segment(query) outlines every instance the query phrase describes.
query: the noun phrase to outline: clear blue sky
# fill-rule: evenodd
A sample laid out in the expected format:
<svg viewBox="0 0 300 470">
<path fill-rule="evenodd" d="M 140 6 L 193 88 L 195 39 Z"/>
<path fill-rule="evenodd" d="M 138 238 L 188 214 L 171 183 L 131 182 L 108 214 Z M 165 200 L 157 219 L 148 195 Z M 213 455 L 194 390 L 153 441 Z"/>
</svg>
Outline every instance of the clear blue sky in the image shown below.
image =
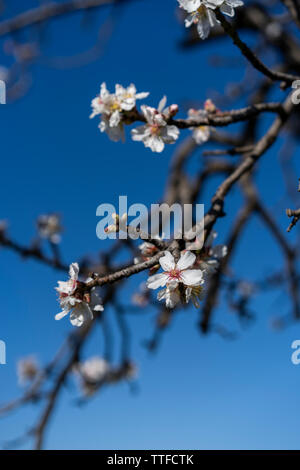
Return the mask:
<svg viewBox="0 0 300 470">
<path fill-rule="evenodd" d="M 134 82 L 139 90 L 152 92 L 147 102 L 155 105 L 165 93 L 170 102 L 182 103 L 194 99 L 203 102 L 214 90 L 224 93 L 227 82 L 237 82 L 243 78 L 244 68 L 212 69 L 207 63 L 213 53 L 238 57 L 230 42 L 220 49 L 220 43 L 208 43 L 205 47 L 184 51 L 177 48 L 183 32 L 175 14 L 175 0 L 132 2 L 124 12 L 115 32 L 98 61 L 82 68 L 59 71 L 39 65 L 35 66 L 33 87 L 21 101 L 0 107 L 2 163 L 0 191 L 0 218 L 9 219 L 11 235 L 23 243 L 30 242 L 34 233 L 34 221 L 39 214 L 57 210 L 62 214 L 65 231 L 62 244 L 65 262 L 74 262 L 87 252 L 92 254 L 107 247 L 109 242 L 100 242 L 96 237 L 96 208 L 101 202 L 116 203 L 118 195 L 128 195 L 129 203 L 139 202 L 149 205 L 162 195 L 173 147 L 169 146 L 162 155 L 156 155 L 128 138 L 126 145 L 113 143 L 98 132 L 96 120 L 89 121 L 90 103 L 104 80 L 111 88 L 116 83 L 127 84 Z M 75 407 L 76 388 L 64 391 L 51 423 L 46 442 L 47 449 L 116 449 L 171 448 L 227 449 L 300 448 L 299 426 L 300 368 L 291 364 L 291 341 L 300 338 L 299 325 L 294 325 L 278 334 L 270 329 L 270 318 L 288 313 L 287 298 L 276 292 L 256 299 L 252 305 L 257 319 L 248 329 L 241 329 L 237 320 L 221 305 L 215 320 L 239 332 L 237 340 L 229 342 L 213 334 L 203 338 L 197 330 L 198 312 L 192 309 L 180 313 L 165 336 L 158 352 L 151 356 L 140 344 L 151 335 L 154 324 L 154 312 L 131 316 L 129 321 L 133 332 L 133 357 L 139 365 L 138 393 L 133 395 L 126 384 L 107 388 L 83 409 Z M 44 363 L 50 360 L 71 327 L 67 319 L 55 323 L 54 316 L 58 309 L 54 287 L 61 274 L 33 261 L 23 261 L 13 253 L 2 250 L 0 254 L 1 270 L 1 315 L 0 338 L 7 342 L 7 366 L 0 366 L 0 402 L 18 396 L 15 365 L 20 357 L 33 353 Z M 246 278 L 255 279 L 278 269 L 282 262 L 281 254 L 257 220 L 251 223 L 237 253 L 234 264 L 237 273 Z M 79 29 L 80 17 L 55 22 L 47 31 L 46 53 L 64 55 L 92 44 L 102 15 L 98 12 L 88 30 Z M 278 203 L 283 182 L 277 163 L 278 144 L 265 157 L 258 177 L 266 201 L 271 207 Z M 37 408 L 29 407 L 0 421 L 0 442 L 16 437 L 32 423 L 36 416 Z M 218 224 L 217 229 L 223 241 L 240 201 L 237 193 L 233 192 L 228 205 L 232 214 Z M 101 334 L 97 331 L 84 355 L 101 354 Z M 278 211 L 277 219 L 284 232 L 287 224 L 283 205 Z M 137 281 L 130 281 L 128 291 L 131 296 Z M 269 176 L 267 185 L 261 178 L 267 171 Z M 199 166 L 199 153 L 193 162 Z M 208 205 L 209 191 L 204 202 Z"/>
</svg>

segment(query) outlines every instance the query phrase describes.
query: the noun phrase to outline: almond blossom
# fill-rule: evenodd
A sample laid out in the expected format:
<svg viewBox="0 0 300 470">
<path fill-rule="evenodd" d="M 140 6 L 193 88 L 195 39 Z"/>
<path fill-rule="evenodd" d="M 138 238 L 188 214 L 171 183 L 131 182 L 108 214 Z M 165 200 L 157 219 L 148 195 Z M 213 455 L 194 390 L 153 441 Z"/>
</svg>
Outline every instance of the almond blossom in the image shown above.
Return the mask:
<svg viewBox="0 0 300 470">
<path fill-rule="evenodd" d="M 109 363 L 104 359 L 100 357 L 96 356 L 88 359 L 84 362 L 79 364 L 76 369 L 80 376 L 81 380 L 81 384 L 84 395 L 91 396 L 96 391 L 99 386 L 105 379 L 110 370 Z"/>
<path fill-rule="evenodd" d="M 166 96 L 160 102 L 157 109 L 144 105 L 141 106 L 141 110 L 146 121 L 146 124 L 136 128 L 131 131 L 133 141 L 142 141 L 146 147 L 150 148 L 154 152 L 160 153 L 164 150 L 165 144 L 174 144 L 179 135 L 179 129 L 174 125 L 168 125 L 167 120 L 170 116 L 178 111 L 177 105 L 174 105 L 169 108 L 164 109 L 166 104 Z"/>
<path fill-rule="evenodd" d="M 103 82 L 100 89 L 100 93 L 97 97 L 93 99 L 91 104 L 92 108 L 92 113 L 90 116 L 91 119 L 97 115 L 101 115 L 101 121 L 99 125 L 100 132 L 106 132 L 112 141 L 124 140 L 124 135 L 123 120 L 127 112 L 131 111 L 136 105 L 136 100 L 145 98 L 150 94 L 147 92 L 137 93 L 135 85 L 133 84 L 126 88 L 118 84 L 115 85 L 115 93 L 111 93 L 107 90 L 106 83 Z"/>
<path fill-rule="evenodd" d="M 60 217 L 56 214 L 45 214 L 47 215 L 42 215 L 38 217 L 37 222 L 37 227 L 40 237 L 47 239 L 51 242 L 56 244 L 60 242 L 60 234 L 62 231 L 62 227 L 60 223 Z"/>
<path fill-rule="evenodd" d="M 188 15 L 185 21 L 185 26 L 188 27 L 195 23 L 199 35 L 201 39 L 206 39 L 210 33 L 210 29 L 220 22 L 216 18 L 214 10 L 219 7 L 221 12 L 229 16 L 234 16 L 234 8 L 244 5 L 241 0 L 178 0 L 180 7 L 187 11 Z"/>
<path fill-rule="evenodd" d="M 104 231 L 109 234 L 109 233 L 113 233 L 121 231 L 127 232 L 127 223 L 128 217 L 127 213 L 125 213 L 120 217 L 118 214 L 114 213 L 112 215 L 112 219 L 114 220 L 114 224 L 111 224 L 106 227 Z"/>
<path fill-rule="evenodd" d="M 195 141 L 198 145 L 200 145 L 208 141 L 210 137 L 210 127 L 205 125 L 200 125 L 200 126 L 192 128 L 193 132 L 193 137 Z M 200 110 L 190 109 L 188 112 L 188 117 L 191 118 L 200 118 L 198 119 L 204 118 L 207 116 L 207 112 L 204 110 Z"/>
<path fill-rule="evenodd" d="M 58 286 L 56 289 L 59 294 L 59 300 L 62 311 L 55 316 L 55 320 L 59 320 L 70 313 L 70 320 L 71 324 L 78 327 L 82 326 L 85 322 L 93 319 L 93 312 L 98 312 L 104 310 L 101 300 L 95 291 L 95 288 L 91 290 L 91 293 L 86 293 L 81 289 L 85 283 L 78 281 L 79 267 L 77 263 L 71 263 L 69 271 L 69 280 L 65 282 L 63 281 L 58 281 Z M 92 278 L 88 278 L 85 282 L 89 282 Z"/>
<path fill-rule="evenodd" d="M 157 300 L 165 300 L 167 308 L 173 308 L 181 300 L 182 294 L 187 287 L 191 287 L 200 286 L 204 283 L 203 274 L 200 269 L 189 269 L 194 266 L 196 259 L 196 255 L 186 250 L 180 257 L 179 261 L 176 264 L 174 257 L 170 252 L 166 252 L 164 256 L 160 258 L 159 262 L 164 272 L 149 277 L 147 281 L 147 287 L 151 289 L 156 289 L 160 287 L 166 287 L 158 293 Z"/>
</svg>

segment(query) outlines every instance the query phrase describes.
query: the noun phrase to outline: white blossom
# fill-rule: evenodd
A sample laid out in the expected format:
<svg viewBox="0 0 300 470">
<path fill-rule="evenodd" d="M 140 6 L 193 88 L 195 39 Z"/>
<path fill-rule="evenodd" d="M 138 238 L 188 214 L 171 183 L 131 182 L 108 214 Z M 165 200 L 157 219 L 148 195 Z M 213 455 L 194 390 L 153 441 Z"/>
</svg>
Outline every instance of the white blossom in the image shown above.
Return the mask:
<svg viewBox="0 0 300 470">
<path fill-rule="evenodd" d="M 172 308 L 181 301 L 180 288 L 180 284 L 183 288 L 190 287 L 201 286 L 204 282 L 202 270 L 198 269 L 190 269 L 195 264 L 196 258 L 195 254 L 194 254 L 189 251 L 185 251 L 181 256 L 178 262 L 176 264 L 174 257 L 170 252 L 166 252 L 164 256 L 160 258 L 159 262 L 164 272 L 162 273 L 153 275 L 148 278 L 147 283 L 148 288 L 152 289 L 156 289 L 160 287 L 166 287 L 158 293 L 157 300 L 165 300 L 167 308 Z"/>
<path fill-rule="evenodd" d="M 72 325 L 80 327 L 87 321 L 93 320 L 93 312 L 103 311 L 104 309 L 101 303 L 101 300 L 95 291 L 94 287 L 89 294 L 80 292 L 79 287 L 83 287 L 84 283 L 78 282 L 79 267 L 77 263 L 71 263 L 69 271 L 69 280 L 65 282 L 63 281 L 58 281 L 58 286 L 56 289 L 59 294 L 59 300 L 62 311 L 54 317 L 58 321 L 70 313 L 70 321 Z M 88 282 L 92 279 L 88 278 L 85 282 Z"/>
<path fill-rule="evenodd" d="M 178 0 L 180 7 L 184 9 L 189 13 L 196 11 L 201 5 L 202 4 L 202 0 Z"/>
<path fill-rule="evenodd" d="M 200 145 L 208 141 L 209 140 L 211 131 L 210 132 L 210 127 L 206 125 L 202 125 L 197 127 L 192 128 L 193 133 L 193 137 L 195 141 L 198 145 Z M 199 118 L 199 119 L 208 117 L 207 116 L 207 112 L 205 110 L 201 110 L 189 109 L 188 114 L 189 118 Z"/>
<path fill-rule="evenodd" d="M 34 356 L 29 356 L 19 360 L 17 364 L 17 373 L 20 386 L 21 385 L 25 385 L 28 383 L 33 381 L 37 375 L 39 371 L 39 367 L 38 362 Z"/>
<path fill-rule="evenodd" d="M 94 356 L 81 363 L 76 367 L 75 371 L 79 374 L 81 387 L 84 395 L 89 396 L 93 395 L 96 391 L 99 386 L 105 379 L 110 370 L 110 366 L 108 362 L 104 359 L 98 356 Z"/>
<path fill-rule="evenodd" d="M 38 216 L 37 223 L 37 227 L 40 237 L 47 239 L 52 242 L 56 244 L 60 242 L 60 234 L 62 231 L 62 227 L 60 223 L 60 217 L 56 214 L 49 214 L 45 215 Z"/>
<path fill-rule="evenodd" d="M 106 227 L 104 231 L 107 233 L 112 233 L 122 231 L 127 232 L 127 221 L 128 217 L 127 213 L 125 213 L 120 217 L 118 214 L 114 213 L 112 215 L 112 219 L 114 220 L 114 224 L 111 224 Z"/>
<path fill-rule="evenodd" d="M 166 96 L 160 102 L 157 109 L 144 105 L 140 107 L 146 121 L 146 124 L 136 128 L 131 131 L 133 141 L 142 141 L 146 147 L 148 147 L 154 152 L 160 153 L 164 150 L 165 144 L 174 144 L 179 135 L 179 129 L 174 125 L 167 125 L 167 114 L 170 109 L 164 109 L 166 104 Z"/>
<path fill-rule="evenodd" d="M 86 380 L 93 382 L 97 382 L 103 379 L 106 375 L 109 370 L 109 365 L 107 361 L 100 357 L 96 356 L 90 358 L 84 362 L 80 364 L 79 368 L 80 372 Z"/>
<path fill-rule="evenodd" d="M 215 15 L 214 11 L 202 4 L 196 11 L 189 13 L 185 20 L 185 25 L 187 28 L 194 24 L 196 25 L 198 33 L 201 39 L 206 39 L 210 33 L 210 29 L 215 26 L 218 22 Z"/>
<path fill-rule="evenodd" d="M 107 90 L 106 83 L 102 83 L 100 90 L 100 94 L 92 100 L 91 107 L 92 105 L 92 113 L 90 116 L 91 119 L 97 115 L 101 115 L 101 121 L 99 125 L 100 132 L 106 132 L 111 140 L 115 141 L 124 140 L 124 133 L 123 120 L 127 112 L 131 111 L 136 105 L 136 100 L 145 98 L 150 94 L 147 92 L 137 93 L 135 85 L 131 84 L 127 89 L 117 83 L 115 87 L 115 93 L 111 93 Z"/>
<path fill-rule="evenodd" d="M 148 97 L 149 96 L 149 92 L 144 92 L 138 93 L 136 92 L 136 88 L 134 84 L 131 84 L 129 87 L 125 88 L 118 84 L 117 84 L 115 88 L 115 94 L 118 101 L 122 110 L 129 111 L 133 109 L 136 105 L 136 100 L 144 99 Z"/>
<path fill-rule="evenodd" d="M 233 17 L 235 12 L 234 8 L 244 5 L 241 0 L 178 0 L 180 6 L 189 13 L 185 21 L 185 26 L 188 27 L 195 23 L 199 35 L 201 39 L 206 39 L 208 36 L 211 28 L 215 26 L 218 22 L 215 15 L 214 10 L 219 7 L 222 13 L 227 15 Z"/>
</svg>

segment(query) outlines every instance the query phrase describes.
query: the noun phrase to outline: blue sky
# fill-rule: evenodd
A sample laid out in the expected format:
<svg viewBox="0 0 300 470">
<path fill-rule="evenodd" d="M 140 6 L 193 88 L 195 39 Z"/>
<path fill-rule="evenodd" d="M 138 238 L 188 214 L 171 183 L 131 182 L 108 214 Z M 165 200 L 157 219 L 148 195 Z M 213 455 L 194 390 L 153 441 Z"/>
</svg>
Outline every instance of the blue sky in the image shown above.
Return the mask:
<svg viewBox="0 0 300 470">
<path fill-rule="evenodd" d="M 184 31 L 176 19 L 175 0 L 134 2 L 123 12 L 116 29 L 98 61 L 78 69 L 58 70 L 39 64 L 35 66 L 33 87 L 23 99 L 0 107 L 1 122 L 2 168 L 0 190 L 1 205 L 0 218 L 9 219 L 11 237 L 28 244 L 34 235 L 34 221 L 39 214 L 55 211 L 62 213 L 65 230 L 61 244 L 65 262 L 78 261 L 85 253 L 94 254 L 111 244 L 96 239 L 96 208 L 101 202 L 117 204 L 118 195 L 128 195 L 129 204 L 139 202 L 148 205 L 157 201 L 162 194 L 174 146 L 170 146 L 159 156 L 127 138 L 126 144 L 110 142 L 106 136 L 99 133 L 96 120 L 89 121 L 90 103 L 104 80 L 111 89 L 116 82 L 125 85 L 134 82 L 139 90 L 152 92 L 147 102 L 155 106 L 165 93 L 170 103 L 180 104 L 193 99 L 202 102 L 216 92 L 223 94 L 228 83 L 243 80 L 244 68 L 213 69 L 208 63 L 212 54 L 239 57 L 229 41 L 220 50 L 220 43 L 207 43 L 205 47 L 186 50 L 177 47 Z M 64 391 L 52 420 L 46 442 L 47 449 L 141 449 L 146 448 L 253 449 L 300 448 L 299 427 L 299 390 L 300 368 L 291 363 L 291 343 L 300 337 L 299 326 L 295 324 L 279 333 L 271 330 L 270 319 L 289 312 L 287 297 L 276 292 L 256 299 L 252 305 L 257 320 L 247 329 L 241 329 L 239 323 L 222 304 L 215 320 L 239 333 L 235 341 L 227 341 L 214 334 L 204 337 L 197 331 L 198 312 L 192 309 L 180 313 L 165 335 L 158 352 L 151 356 L 141 344 L 152 334 L 155 318 L 152 310 L 128 317 L 133 334 L 132 356 L 139 365 L 138 391 L 133 395 L 126 384 L 106 388 L 84 408 L 75 407 L 76 387 Z M 0 402 L 18 396 L 15 366 L 20 357 L 36 352 L 42 364 L 50 360 L 71 327 L 66 319 L 58 323 L 53 320 L 58 308 L 54 287 L 61 274 L 33 261 L 20 259 L 13 253 L 1 250 L 2 321 L 0 335 L 7 345 L 7 366 L 0 366 Z M 282 263 L 281 253 L 259 221 L 253 220 L 235 255 L 234 270 L 245 278 L 254 279 L 279 269 Z M 89 29 L 80 29 L 80 15 L 63 21 L 58 20 L 47 28 L 45 53 L 48 57 L 81 51 L 93 43 L 99 23 L 107 13 L 94 14 Z M 264 156 L 257 180 L 267 205 L 278 209 L 277 221 L 284 233 L 287 223 L 279 191 L 284 181 L 277 164 L 281 141 Z M 33 422 L 38 409 L 30 406 L 0 421 L 0 442 L 16 437 Z M 217 228 L 222 242 L 241 201 L 235 189 L 228 200 L 228 217 L 220 222 Z M 101 335 L 97 330 L 84 354 L 102 354 Z M 130 280 L 127 291 L 121 295 L 128 297 L 136 288 L 137 280 Z M 218 178 L 208 188 L 204 201 L 207 205 Z M 196 168 L 201 165 L 198 152 L 192 165 Z M 295 180 L 299 176 L 300 164 L 295 161 Z"/>
</svg>

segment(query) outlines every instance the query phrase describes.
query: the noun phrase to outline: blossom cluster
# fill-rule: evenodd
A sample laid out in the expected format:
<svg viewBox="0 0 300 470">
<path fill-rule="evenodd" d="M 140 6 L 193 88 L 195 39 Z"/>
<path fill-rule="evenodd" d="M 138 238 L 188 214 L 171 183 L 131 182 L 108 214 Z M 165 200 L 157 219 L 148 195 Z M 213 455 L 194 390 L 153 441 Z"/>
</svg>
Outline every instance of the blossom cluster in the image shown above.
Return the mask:
<svg viewBox="0 0 300 470">
<path fill-rule="evenodd" d="M 87 278 L 85 282 L 78 281 L 79 267 L 77 263 L 71 263 L 69 271 L 69 280 L 65 282 L 59 281 L 56 289 L 59 295 L 59 300 L 62 311 L 55 316 L 55 320 L 59 320 L 70 313 L 70 320 L 72 325 L 79 327 L 84 323 L 93 319 L 93 314 L 104 310 L 101 300 L 94 288 L 92 289 L 90 293 L 86 292 L 84 288 L 86 283 L 92 280 L 92 278 Z"/>
<path fill-rule="evenodd" d="M 110 93 L 107 89 L 106 84 L 102 83 L 100 90 L 100 94 L 92 100 L 92 112 L 90 118 L 100 115 L 100 121 L 99 128 L 101 132 L 106 132 L 110 139 L 114 141 L 125 140 L 125 132 L 124 125 L 129 125 L 138 120 L 143 122 L 143 124 L 131 130 L 132 141 L 142 142 L 146 148 L 150 148 L 153 152 L 160 153 L 164 150 L 166 144 L 174 144 L 178 139 L 180 132 L 173 118 L 179 110 L 178 104 L 166 105 L 167 100 L 166 96 L 163 97 L 156 108 L 146 105 L 142 105 L 139 112 L 136 107 L 136 101 L 140 99 L 148 97 L 149 93 L 143 92 L 137 94 L 135 85 L 133 84 L 126 88 L 118 84 L 115 87 L 115 93 Z M 188 118 L 200 121 L 206 119 L 209 115 L 213 115 L 220 112 L 209 98 L 205 101 L 204 108 L 199 110 L 191 109 L 188 112 Z M 209 140 L 211 133 L 211 126 L 194 124 L 190 129 L 197 144 L 202 144 Z"/>
<path fill-rule="evenodd" d="M 188 27 L 195 23 L 199 35 L 201 39 L 206 39 L 209 35 L 211 28 L 218 24 L 218 21 L 215 14 L 215 10 L 219 8 L 221 12 L 231 17 L 233 17 L 235 13 L 234 8 L 238 7 L 243 5 L 243 1 L 239 0 L 178 0 L 180 7 L 184 9 L 187 13 L 187 16 L 185 20 L 185 26 Z"/>
<path fill-rule="evenodd" d="M 136 108 L 136 101 L 148 97 L 148 92 L 137 93 L 135 85 L 133 84 L 126 88 L 118 84 L 115 87 L 115 93 L 110 93 L 107 89 L 106 84 L 102 83 L 100 90 L 100 94 L 92 100 L 92 113 L 90 119 L 101 114 L 101 120 L 99 126 L 100 132 L 106 132 L 110 139 L 114 141 L 125 140 L 124 124 L 130 124 L 138 117 L 146 123 L 131 131 L 133 141 L 140 141 L 154 152 L 162 152 L 166 144 L 174 144 L 179 135 L 179 131 L 177 127 L 173 125 L 168 125 L 168 120 L 178 112 L 178 105 L 172 105 L 166 108 L 166 96 L 161 100 L 157 109 L 146 105 L 141 105 L 141 114 L 139 114 Z"/>
</svg>

